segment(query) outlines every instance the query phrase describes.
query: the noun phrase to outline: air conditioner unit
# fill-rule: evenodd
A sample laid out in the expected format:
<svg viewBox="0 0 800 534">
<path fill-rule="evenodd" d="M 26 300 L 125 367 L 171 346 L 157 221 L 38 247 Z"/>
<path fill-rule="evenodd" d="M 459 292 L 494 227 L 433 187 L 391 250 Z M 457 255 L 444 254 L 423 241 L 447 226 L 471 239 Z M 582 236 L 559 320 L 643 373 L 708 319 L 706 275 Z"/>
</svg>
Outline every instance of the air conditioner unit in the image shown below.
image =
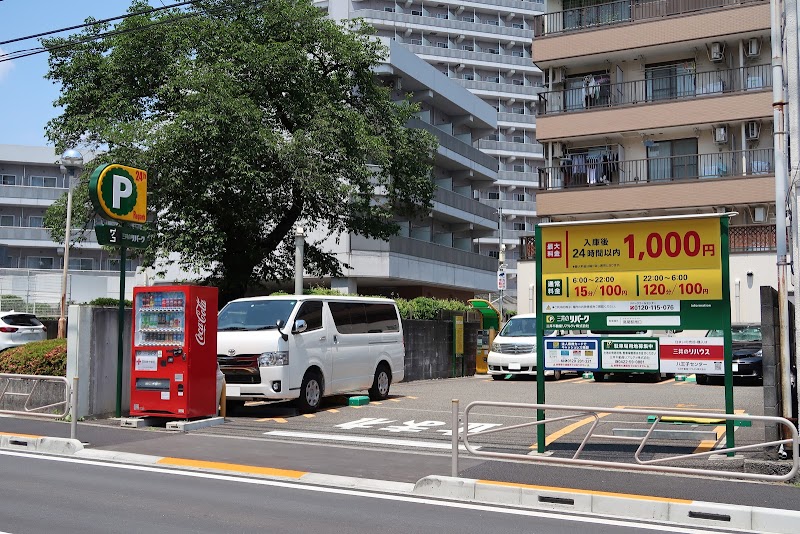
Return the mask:
<svg viewBox="0 0 800 534">
<path fill-rule="evenodd" d="M 760 123 L 757 121 L 749 121 L 745 123 L 745 136 L 746 140 L 756 140 L 759 138 L 760 128 Z"/>
<path fill-rule="evenodd" d="M 746 44 L 745 51 L 746 56 L 751 58 L 760 56 L 760 52 L 761 40 L 755 37 L 749 39 Z"/>
<path fill-rule="evenodd" d="M 724 58 L 724 54 L 725 44 L 721 42 L 712 42 L 710 48 L 709 55 L 709 59 L 713 62 L 721 62 Z"/>
<path fill-rule="evenodd" d="M 723 125 L 719 126 L 714 126 L 714 141 L 719 144 L 724 144 L 728 142 L 728 132 L 727 125 Z"/>
</svg>

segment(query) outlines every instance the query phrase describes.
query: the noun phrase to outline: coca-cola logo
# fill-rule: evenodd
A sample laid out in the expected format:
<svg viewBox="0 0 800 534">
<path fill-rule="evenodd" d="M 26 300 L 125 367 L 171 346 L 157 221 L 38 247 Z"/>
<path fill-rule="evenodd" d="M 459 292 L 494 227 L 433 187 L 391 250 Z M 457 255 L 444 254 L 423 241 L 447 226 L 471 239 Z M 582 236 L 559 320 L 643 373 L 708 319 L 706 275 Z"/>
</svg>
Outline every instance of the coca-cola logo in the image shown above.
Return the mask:
<svg viewBox="0 0 800 534">
<path fill-rule="evenodd" d="M 206 301 L 198 297 L 196 300 L 196 314 L 198 323 L 197 332 L 195 336 L 197 342 L 201 345 L 205 345 L 206 340 L 205 336 L 206 328 L 206 313 L 207 305 Z"/>
</svg>

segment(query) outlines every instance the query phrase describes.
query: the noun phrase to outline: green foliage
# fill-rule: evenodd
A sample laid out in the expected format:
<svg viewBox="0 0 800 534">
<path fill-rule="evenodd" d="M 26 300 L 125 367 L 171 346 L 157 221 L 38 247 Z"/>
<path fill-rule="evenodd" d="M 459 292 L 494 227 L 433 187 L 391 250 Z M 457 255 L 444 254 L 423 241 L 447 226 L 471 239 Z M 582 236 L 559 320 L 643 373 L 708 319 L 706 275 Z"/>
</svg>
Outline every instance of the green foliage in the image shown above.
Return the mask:
<svg viewBox="0 0 800 534">
<path fill-rule="evenodd" d="M 0 352 L 0 373 L 36 375 L 66 376 L 66 366 L 67 344 L 66 339 L 51 339 L 29 343 Z"/>
<path fill-rule="evenodd" d="M 22 297 L 18 297 L 17 295 L 0 295 L 0 311 L 9 311 L 13 310 L 20 311 L 24 311 L 26 306 L 25 301 Z"/>
<path fill-rule="evenodd" d="M 144 266 L 170 267 L 170 252 L 180 267 L 192 273 L 211 272 L 206 281 L 220 288 L 220 304 L 244 295 L 249 285 L 292 279 L 295 225 L 312 229 L 315 238 L 306 241 L 304 270 L 312 276 L 341 276 L 342 268 L 336 256 L 322 249 L 326 237 L 349 232 L 384 240 L 398 232 L 397 218 L 427 214 L 435 187 L 430 176 L 437 141 L 429 132 L 404 126 L 419 107 L 407 101 L 397 103 L 374 71 L 387 51 L 372 35 L 372 29 L 360 22 L 338 24 L 307 0 L 199 0 L 181 8 L 143 14 L 150 6 L 143 0 L 134 0 L 124 21 L 92 25 L 77 35 L 42 40 L 50 52 L 48 78 L 62 88 L 55 105 L 65 111 L 47 124 L 47 135 L 59 151 L 72 146 L 108 149 L 91 164 L 120 163 L 148 170 L 148 203 L 154 218 L 152 243 L 143 255 Z M 74 227 L 86 226 L 94 211 L 82 192 L 75 199 Z M 64 225 L 64 204 L 62 199 L 49 210 L 46 223 L 55 236 Z M 119 30 L 114 35 L 90 39 L 110 29 Z M 70 39 L 82 42 L 65 46 Z"/>
<path fill-rule="evenodd" d="M 119 299 L 112 298 L 108 297 L 100 297 L 102 298 L 97 298 L 87 303 L 92 306 L 113 307 L 119 307 Z M 124 302 L 125 307 L 132 308 L 132 301 L 125 299 Z"/>
<path fill-rule="evenodd" d="M 449 299 L 437 299 L 425 297 L 418 297 L 408 301 L 401 299 L 396 299 L 400 313 L 402 318 L 425 320 L 437 320 L 440 316 L 440 311 L 465 311 L 469 308 L 465 303 L 457 300 Z"/>
<path fill-rule="evenodd" d="M 310 295 L 335 296 L 348 295 L 337 290 L 321 286 L 317 286 L 304 290 L 303 294 Z"/>
</svg>

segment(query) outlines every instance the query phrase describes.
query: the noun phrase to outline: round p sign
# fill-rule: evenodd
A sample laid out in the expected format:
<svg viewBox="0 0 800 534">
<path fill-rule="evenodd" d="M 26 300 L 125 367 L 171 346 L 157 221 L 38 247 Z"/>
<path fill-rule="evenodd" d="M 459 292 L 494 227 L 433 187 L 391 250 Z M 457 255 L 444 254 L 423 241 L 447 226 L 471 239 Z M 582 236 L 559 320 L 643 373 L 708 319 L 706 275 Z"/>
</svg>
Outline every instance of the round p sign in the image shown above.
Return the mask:
<svg viewBox="0 0 800 534">
<path fill-rule="evenodd" d="M 147 188 L 147 171 L 117 164 L 101 165 L 91 175 L 89 185 L 89 194 L 94 206 L 102 217 L 119 221 L 138 223 L 145 223 L 147 219 L 147 208 L 146 204 Z"/>
</svg>

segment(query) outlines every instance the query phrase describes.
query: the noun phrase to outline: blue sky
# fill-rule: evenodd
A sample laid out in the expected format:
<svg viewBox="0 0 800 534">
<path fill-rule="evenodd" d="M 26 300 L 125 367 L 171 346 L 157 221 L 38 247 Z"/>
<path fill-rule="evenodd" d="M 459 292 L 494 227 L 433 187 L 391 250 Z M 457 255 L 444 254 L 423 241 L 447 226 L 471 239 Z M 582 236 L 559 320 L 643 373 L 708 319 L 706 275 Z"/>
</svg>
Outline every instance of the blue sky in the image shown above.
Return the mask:
<svg viewBox="0 0 800 534">
<path fill-rule="evenodd" d="M 0 144 L 43 146 L 48 145 L 44 131 L 45 125 L 52 118 L 60 114 L 60 109 L 53 107 L 53 101 L 58 97 L 60 88 L 45 78 L 48 67 L 48 55 L 44 53 L 0 63 L 0 120 L 3 126 L 0 130 Z M 130 0 L 0 0 L 0 42 L 80 24 L 88 17 L 103 19 L 126 14 Z M 0 54 L 39 47 L 39 40 L 27 40 L 0 46 Z M 160 0 L 150 2 L 154 7 L 163 5 Z M 172 4 L 177 0 L 164 0 L 164 4 Z M 80 31 L 73 31 L 57 35 L 64 36 Z"/>
</svg>

